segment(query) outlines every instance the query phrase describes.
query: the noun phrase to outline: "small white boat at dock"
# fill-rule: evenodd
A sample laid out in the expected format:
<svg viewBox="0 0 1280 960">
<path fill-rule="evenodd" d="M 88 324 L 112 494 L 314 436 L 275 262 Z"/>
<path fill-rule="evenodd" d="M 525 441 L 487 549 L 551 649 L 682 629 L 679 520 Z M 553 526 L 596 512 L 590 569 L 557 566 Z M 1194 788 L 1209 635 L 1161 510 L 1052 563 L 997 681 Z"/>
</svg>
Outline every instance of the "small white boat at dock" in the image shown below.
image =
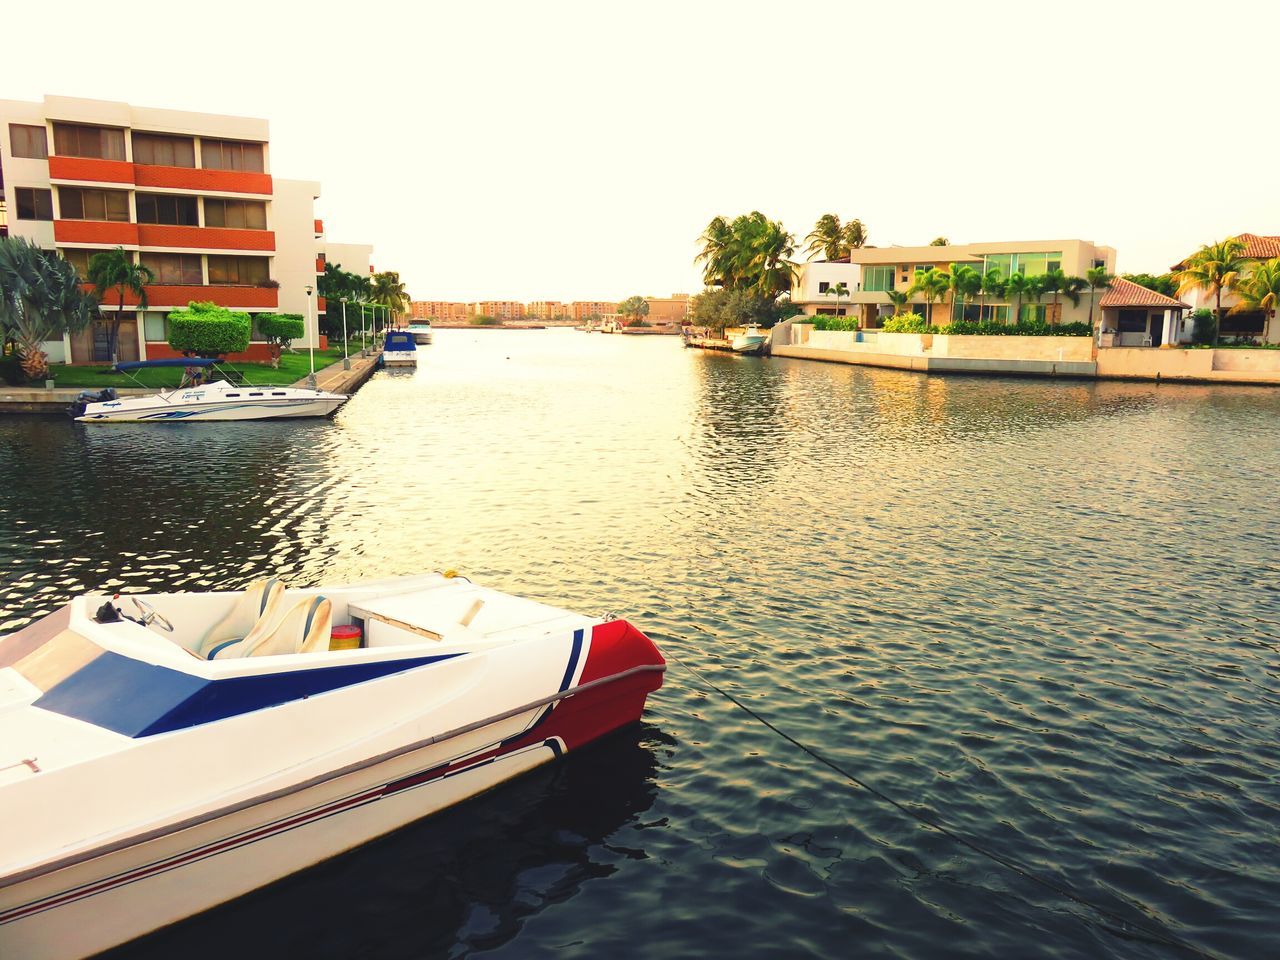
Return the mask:
<svg viewBox="0 0 1280 960">
<path fill-rule="evenodd" d="M 408 330 L 391 330 L 386 333 L 383 348 L 383 356 L 382 361 L 385 367 L 398 366 L 417 366 L 416 336 Z"/>
<path fill-rule="evenodd" d="M 743 333 L 732 337 L 731 344 L 733 352 L 748 353 L 760 351 L 769 335 L 761 332 L 757 325 L 752 324 L 747 327 Z"/>
<path fill-rule="evenodd" d="M 408 332 L 412 334 L 417 344 L 431 344 L 433 331 L 431 324 L 429 320 L 416 320 L 407 327 Z"/>
</svg>

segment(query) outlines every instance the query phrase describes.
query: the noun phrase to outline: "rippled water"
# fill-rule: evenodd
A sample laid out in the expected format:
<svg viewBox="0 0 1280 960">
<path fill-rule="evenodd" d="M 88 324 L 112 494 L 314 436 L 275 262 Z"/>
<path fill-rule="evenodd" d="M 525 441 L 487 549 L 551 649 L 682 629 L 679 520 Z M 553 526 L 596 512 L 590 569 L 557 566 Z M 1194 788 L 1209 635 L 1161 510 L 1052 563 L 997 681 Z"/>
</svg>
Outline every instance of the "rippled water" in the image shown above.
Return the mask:
<svg viewBox="0 0 1280 960">
<path fill-rule="evenodd" d="M 272 571 L 301 585 L 454 567 L 487 584 L 587 611 L 616 611 L 752 708 L 897 800 L 1125 917 L 1217 956 L 1280 956 L 1280 536 L 1276 522 L 1280 393 L 1251 389 L 950 378 L 683 351 L 675 340 L 540 332 L 440 331 L 416 372 L 380 372 L 332 422 L 85 428 L 50 418 L 0 418 L 1 630 L 18 627 L 84 589 L 233 587 Z M 639 729 L 308 873 L 119 951 L 119 957 L 224 957 L 229 952 L 313 957 L 556 956 L 1184 957 L 1018 876 L 916 822 L 803 755 L 674 664 Z"/>
</svg>

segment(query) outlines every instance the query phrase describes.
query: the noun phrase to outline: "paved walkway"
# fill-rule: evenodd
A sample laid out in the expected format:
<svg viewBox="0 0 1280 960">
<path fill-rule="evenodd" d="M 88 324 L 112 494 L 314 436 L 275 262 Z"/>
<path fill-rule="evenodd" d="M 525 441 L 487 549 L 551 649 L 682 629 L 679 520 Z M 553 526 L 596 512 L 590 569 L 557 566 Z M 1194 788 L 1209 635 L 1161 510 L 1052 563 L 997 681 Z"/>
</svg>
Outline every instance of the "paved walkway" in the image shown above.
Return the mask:
<svg viewBox="0 0 1280 960">
<path fill-rule="evenodd" d="M 381 350 L 371 351 L 368 357 L 360 357 L 358 352 L 351 355 L 351 370 L 345 370 L 341 359 L 316 372 L 317 388 L 327 392 L 350 394 L 360 387 L 374 373 L 381 355 Z M 294 386 L 307 387 L 307 376 L 295 382 Z"/>
</svg>

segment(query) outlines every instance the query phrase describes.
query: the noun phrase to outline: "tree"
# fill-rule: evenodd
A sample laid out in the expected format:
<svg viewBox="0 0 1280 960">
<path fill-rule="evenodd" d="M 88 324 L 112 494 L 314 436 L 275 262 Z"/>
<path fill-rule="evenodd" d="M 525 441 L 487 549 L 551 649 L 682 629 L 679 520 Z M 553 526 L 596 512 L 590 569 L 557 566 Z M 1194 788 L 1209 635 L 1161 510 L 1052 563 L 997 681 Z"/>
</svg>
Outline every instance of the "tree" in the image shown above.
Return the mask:
<svg viewBox="0 0 1280 960">
<path fill-rule="evenodd" d="M 837 282 L 829 287 L 825 294 L 829 296 L 835 296 L 836 300 L 836 315 L 839 315 L 841 297 L 849 295 L 849 290 L 846 284 L 842 282 Z"/>
<path fill-rule="evenodd" d="M 912 296 L 918 293 L 924 294 L 928 305 L 927 320 L 932 326 L 932 308 L 935 300 L 941 301 L 950 287 L 950 274 L 932 267 L 927 270 L 919 270 L 915 273 L 912 284 L 907 291 L 908 296 Z"/>
<path fill-rule="evenodd" d="M 1173 297 L 1177 296 L 1178 285 L 1173 274 L 1154 275 L 1147 273 L 1136 273 L 1132 274 L 1123 274 L 1122 277 L 1147 289 L 1152 290 L 1166 296 Z"/>
<path fill-rule="evenodd" d="M 1111 287 L 1114 278 L 1103 265 L 1086 270 L 1085 279 L 1090 291 L 1089 327 L 1093 330 L 1093 322 L 1096 293 L 1097 289 L 1107 289 Z"/>
<path fill-rule="evenodd" d="M 1236 291 L 1242 300 L 1232 311 L 1251 310 L 1260 310 L 1265 312 L 1263 340 L 1268 339 L 1270 322 L 1274 319 L 1280 299 L 1280 258 L 1274 258 L 1270 260 L 1257 262 L 1242 279 L 1237 282 Z"/>
<path fill-rule="evenodd" d="M 385 271 L 373 275 L 370 300 L 375 303 L 388 308 L 391 314 L 393 321 L 398 319 L 401 313 L 408 309 L 410 299 L 397 271 Z"/>
<path fill-rule="evenodd" d="M 844 231 L 839 217 L 835 214 L 829 213 L 822 215 L 815 224 L 814 228 L 806 238 L 810 261 L 821 252 L 826 261 L 836 261 L 848 255 L 849 247 L 845 240 Z"/>
<path fill-rule="evenodd" d="M 985 309 L 985 297 L 990 296 L 1002 298 L 1006 295 L 1007 283 L 1002 277 L 999 269 L 992 267 L 981 279 L 982 287 L 981 291 L 983 299 L 979 317 L 981 321 L 981 314 Z"/>
<path fill-rule="evenodd" d="M 1179 295 L 1197 287 L 1214 293 L 1215 299 L 1215 324 L 1213 344 L 1217 346 L 1222 316 L 1221 296 L 1224 288 L 1233 288 L 1247 262 L 1243 255 L 1245 243 L 1237 238 L 1231 237 L 1225 240 L 1207 245 L 1192 255 L 1176 274 Z"/>
<path fill-rule="evenodd" d="M 690 306 L 690 322 L 720 333 L 725 327 L 754 324 L 764 327 L 771 326 L 786 316 L 795 312 L 794 306 L 787 301 L 763 297 L 753 291 L 721 288 L 711 288 L 693 297 Z"/>
<path fill-rule="evenodd" d="M 96 289 L 100 298 L 105 296 L 108 290 L 114 289 L 117 296 L 117 306 L 109 333 L 109 350 L 113 364 L 118 362 L 118 342 L 119 330 L 122 320 L 126 292 L 131 292 L 136 296 L 139 310 L 145 309 L 148 305 L 146 287 L 155 281 L 155 274 L 147 266 L 134 262 L 132 254 L 119 247 L 112 250 L 94 254 L 88 262 L 88 280 Z"/>
<path fill-rule="evenodd" d="M 1015 307 L 1013 319 L 1014 323 L 1020 322 L 1023 299 L 1036 293 L 1032 280 L 1019 272 L 1012 272 L 1005 282 L 1005 295 L 1015 298 Z"/>
<path fill-rule="evenodd" d="M 929 245 L 934 247 L 949 246 L 950 244 L 949 239 L 943 236 L 939 236 L 932 240 Z"/>
<path fill-rule="evenodd" d="M 845 224 L 842 233 L 845 244 L 851 249 L 860 249 L 865 245 L 868 238 L 868 232 L 860 219 L 854 219 Z"/>
<path fill-rule="evenodd" d="M 1054 301 L 1055 307 L 1054 320 L 1050 327 L 1056 324 L 1060 316 L 1058 309 L 1058 298 L 1060 294 L 1070 300 L 1073 306 L 1079 307 L 1082 291 L 1088 286 L 1088 282 L 1083 278 L 1064 274 L 1061 270 L 1054 271 L 1057 289 L 1054 293 Z"/>
<path fill-rule="evenodd" d="M 909 299 L 908 294 L 902 291 L 894 290 L 890 290 L 886 292 L 887 298 L 894 308 L 894 316 L 898 316 L 906 305 Z"/>
<path fill-rule="evenodd" d="M 963 319 L 964 308 L 968 298 L 977 295 L 982 290 L 982 278 L 976 269 L 967 265 L 952 263 L 948 277 L 949 287 L 952 295 L 953 315 L 955 306 L 959 306 L 960 316 L 954 319 Z"/>
<path fill-rule="evenodd" d="M 733 233 L 729 222 L 722 217 L 716 216 L 710 221 L 700 237 L 702 248 L 695 258 L 695 262 L 703 261 L 704 265 L 704 285 L 708 287 L 725 285 L 729 272 L 728 264 L 730 247 L 733 239 Z"/>
<path fill-rule="evenodd" d="M 273 367 L 278 369 L 283 348 L 293 340 L 305 337 L 305 321 L 303 316 L 298 314 L 277 314 L 263 313 L 258 316 L 258 329 L 269 345 Z"/>
<path fill-rule="evenodd" d="M 772 221 L 757 210 L 728 222 L 721 217 L 714 218 L 701 235 L 702 249 L 694 260 L 704 262 L 704 279 L 709 286 L 720 286 L 726 289 L 750 290 L 769 300 L 789 290 L 797 268 L 793 260 L 795 240 L 780 222 Z"/>
<path fill-rule="evenodd" d="M 168 341 L 171 348 L 184 355 L 214 358 L 245 351 L 251 339 L 252 321 L 247 313 L 236 312 L 209 302 L 194 301 L 189 303 L 186 309 L 171 312 L 168 316 L 169 334 Z"/>
<path fill-rule="evenodd" d="M 644 324 L 644 318 L 650 313 L 650 306 L 644 297 L 638 295 L 630 297 L 619 303 L 617 312 L 627 318 L 627 326 L 639 326 Z"/>
<path fill-rule="evenodd" d="M 74 267 L 57 253 L 43 250 L 23 238 L 0 237 L 0 328 L 15 341 L 22 371 L 29 380 L 45 379 L 48 375 L 48 357 L 40 346 L 45 342 L 82 329 L 98 314 L 97 298 L 83 290 Z"/>
</svg>

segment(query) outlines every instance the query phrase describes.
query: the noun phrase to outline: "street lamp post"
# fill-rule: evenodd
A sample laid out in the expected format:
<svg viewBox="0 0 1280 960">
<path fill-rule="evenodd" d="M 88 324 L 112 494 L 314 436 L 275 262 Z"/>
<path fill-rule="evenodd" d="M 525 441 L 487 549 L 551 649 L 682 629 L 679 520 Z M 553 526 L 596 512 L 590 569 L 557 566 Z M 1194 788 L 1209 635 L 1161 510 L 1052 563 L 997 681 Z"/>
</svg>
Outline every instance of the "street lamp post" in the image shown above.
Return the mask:
<svg viewBox="0 0 1280 960">
<path fill-rule="evenodd" d="M 350 370 L 348 335 L 346 311 L 347 299 L 341 297 L 343 328 L 344 353 L 343 370 Z"/>
<path fill-rule="evenodd" d="M 314 347 L 316 331 L 314 325 L 314 316 L 312 300 L 314 289 L 312 285 L 307 285 L 305 289 L 307 297 L 308 339 L 309 351 L 310 371 L 307 381 L 308 387 L 314 390 L 317 386 L 314 362 Z"/>
</svg>

